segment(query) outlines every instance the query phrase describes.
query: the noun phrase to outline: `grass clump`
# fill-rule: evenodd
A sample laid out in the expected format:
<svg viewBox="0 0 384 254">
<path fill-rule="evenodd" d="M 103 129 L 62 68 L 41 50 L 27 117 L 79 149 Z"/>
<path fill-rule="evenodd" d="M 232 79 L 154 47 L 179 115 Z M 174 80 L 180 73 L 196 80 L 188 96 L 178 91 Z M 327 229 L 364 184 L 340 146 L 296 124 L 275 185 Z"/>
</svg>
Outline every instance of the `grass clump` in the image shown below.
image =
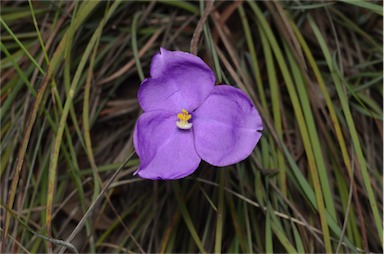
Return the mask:
<svg viewBox="0 0 384 254">
<path fill-rule="evenodd" d="M 382 196 L 383 82 L 382 7 L 380 2 L 352 1 L 324 2 L 290 1 L 283 2 L 219 1 L 210 4 L 203 1 L 83 1 L 3 2 L 1 6 L 1 164 L 1 247 L 3 252 L 125 252 L 347 252 L 382 252 Z M 136 97 L 139 84 L 148 75 L 151 58 L 161 47 L 172 50 L 195 51 L 215 70 L 218 82 L 238 86 L 251 97 L 263 118 L 265 127 L 261 141 L 248 159 L 235 165 L 220 169 L 202 163 L 195 174 L 180 181 L 146 181 L 132 175 L 139 164 L 132 143 L 132 131 L 140 110 Z"/>
</svg>

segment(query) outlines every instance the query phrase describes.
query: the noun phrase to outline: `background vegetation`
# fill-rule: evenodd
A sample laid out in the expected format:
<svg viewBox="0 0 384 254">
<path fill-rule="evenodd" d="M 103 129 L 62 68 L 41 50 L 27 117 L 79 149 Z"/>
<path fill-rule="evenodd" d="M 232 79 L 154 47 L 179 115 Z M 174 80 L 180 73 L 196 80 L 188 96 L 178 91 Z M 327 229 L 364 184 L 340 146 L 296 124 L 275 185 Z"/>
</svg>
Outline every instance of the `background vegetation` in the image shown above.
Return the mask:
<svg viewBox="0 0 384 254">
<path fill-rule="evenodd" d="M 2 252 L 252 252 L 382 252 L 383 233 L 382 228 L 383 104 L 383 19 L 382 2 L 350 1 L 217 1 L 212 4 L 204 1 L 159 1 L 1 1 L 1 161 L 0 165 L 1 189 L 1 242 Z M 132 131 L 140 110 L 136 97 L 139 84 L 148 75 L 151 58 L 161 46 L 171 50 L 190 51 L 191 46 L 215 71 L 218 83 L 226 83 L 239 87 L 249 94 L 262 116 L 265 127 L 261 141 L 247 160 L 225 168 L 215 168 L 205 163 L 191 176 L 179 181 L 147 181 L 132 175 L 139 164 L 132 145 Z"/>
</svg>

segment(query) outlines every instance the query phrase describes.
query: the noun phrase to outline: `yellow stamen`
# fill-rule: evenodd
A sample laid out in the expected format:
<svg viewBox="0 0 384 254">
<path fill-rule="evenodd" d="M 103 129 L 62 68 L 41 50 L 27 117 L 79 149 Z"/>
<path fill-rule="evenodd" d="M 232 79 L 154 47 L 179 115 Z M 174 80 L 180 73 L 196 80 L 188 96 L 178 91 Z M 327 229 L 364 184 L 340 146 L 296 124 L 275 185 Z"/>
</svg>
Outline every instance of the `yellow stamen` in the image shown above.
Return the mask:
<svg viewBox="0 0 384 254">
<path fill-rule="evenodd" d="M 192 127 L 192 123 L 189 123 L 188 120 L 190 120 L 192 117 L 193 116 L 189 114 L 187 110 L 183 109 L 182 108 L 182 113 L 177 114 L 179 121 L 176 122 L 176 125 L 181 129 L 190 129 Z"/>
</svg>

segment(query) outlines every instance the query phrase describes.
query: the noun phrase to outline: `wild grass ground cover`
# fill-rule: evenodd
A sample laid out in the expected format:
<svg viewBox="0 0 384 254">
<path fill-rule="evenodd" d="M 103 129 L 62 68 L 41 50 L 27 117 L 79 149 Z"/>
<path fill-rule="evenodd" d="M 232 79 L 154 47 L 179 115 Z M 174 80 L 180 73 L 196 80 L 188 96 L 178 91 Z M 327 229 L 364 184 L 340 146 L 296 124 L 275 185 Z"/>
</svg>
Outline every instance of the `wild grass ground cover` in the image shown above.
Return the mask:
<svg viewBox="0 0 384 254">
<path fill-rule="evenodd" d="M 266 252 L 382 252 L 383 174 L 383 17 L 382 2 L 369 1 L 175 1 L 160 0 L 156 1 L 1 1 L 1 98 L 0 229 L 2 252 L 191 252 L 244 253 Z M 233 166 L 218 169 L 203 162 L 192 176 L 176 181 L 147 181 L 132 175 L 139 165 L 132 143 L 132 130 L 141 111 L 136 98 L 139 83 L 148 76 L 151 58 L 161 47 L 196 53 L 216 71 L 217 83 L 226 83 L 240 88 L 248 94 L 262 116 L 264 124 L 263 137 L 249 158 Z"/>
</svg>

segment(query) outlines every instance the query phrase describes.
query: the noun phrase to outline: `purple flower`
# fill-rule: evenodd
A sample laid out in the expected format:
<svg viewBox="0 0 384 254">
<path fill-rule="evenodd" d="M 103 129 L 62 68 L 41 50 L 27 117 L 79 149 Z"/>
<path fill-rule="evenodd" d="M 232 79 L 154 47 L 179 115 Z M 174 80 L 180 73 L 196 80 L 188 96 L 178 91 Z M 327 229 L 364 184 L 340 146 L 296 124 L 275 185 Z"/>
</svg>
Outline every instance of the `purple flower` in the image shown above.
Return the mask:
<svg viewBox="0 0 384 254">
<path fill-rule="evenodd" d="M 144 112 L 137 121 L 134 133 L 134 146 L 140 159 L 140 167 L 136 172 L 140 177 L 154 180 L 177 179 L 185 177 L 193 173 L 197 168 L 201 160 L 216 166 L 227 166 L 243 160 L 249 156 L 261 137 L 262 123 L 260 116 L 250 100 L 241 90 L 228 85 L 215 85 L 215 76 L 211 69 L 198 57 L 188 53 L 177 51 L 171 51 L 161 48 L 159 53 L 153 57 L 150 69 L 150 78 L 145 79 L 140 86 L 138 94 L 138 100 Z"/>
</svg>

